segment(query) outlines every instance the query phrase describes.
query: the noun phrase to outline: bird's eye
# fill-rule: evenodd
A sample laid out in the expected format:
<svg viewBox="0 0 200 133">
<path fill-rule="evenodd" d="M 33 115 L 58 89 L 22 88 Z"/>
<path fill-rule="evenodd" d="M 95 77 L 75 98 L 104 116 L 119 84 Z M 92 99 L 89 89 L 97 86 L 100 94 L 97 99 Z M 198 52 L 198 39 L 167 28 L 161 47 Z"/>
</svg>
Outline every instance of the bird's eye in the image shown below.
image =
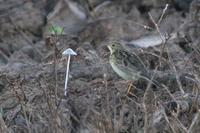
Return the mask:
<svg viewBox="0 0 200 133">
<path fill-rule="evenodd" d="M 112 48 L 113 47 L 116 45 L 112 44 Z"/>
</svg>

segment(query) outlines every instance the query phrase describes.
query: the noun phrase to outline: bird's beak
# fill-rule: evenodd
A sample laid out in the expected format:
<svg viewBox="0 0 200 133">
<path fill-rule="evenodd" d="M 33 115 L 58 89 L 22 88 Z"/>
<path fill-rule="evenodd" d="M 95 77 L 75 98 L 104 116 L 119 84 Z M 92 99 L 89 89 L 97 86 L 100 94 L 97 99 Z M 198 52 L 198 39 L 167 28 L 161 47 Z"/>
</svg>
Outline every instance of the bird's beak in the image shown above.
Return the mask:
<svg viewBox="0 0 200 133">
<path fill-rule="evenodd" d="M 107 46 L 110 52 L 112 53 L 112 50 L 109 44 L 108 46 Z"/>
</svg>

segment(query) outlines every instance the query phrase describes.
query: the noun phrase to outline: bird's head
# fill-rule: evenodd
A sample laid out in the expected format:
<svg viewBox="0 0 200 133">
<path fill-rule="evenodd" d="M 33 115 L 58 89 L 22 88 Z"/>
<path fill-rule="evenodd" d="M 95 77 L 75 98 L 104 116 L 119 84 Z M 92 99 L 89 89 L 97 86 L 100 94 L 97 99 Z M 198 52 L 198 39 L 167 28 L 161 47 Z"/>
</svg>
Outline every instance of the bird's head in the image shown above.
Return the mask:
<svg viewBox="0 0 200 133">
<path fill-rule="evenodd" d="M 107 46 L 110 51 L 111 54 L 117 50 L 121 49 L 122 47 L 120 43 L 118 42 L 110 42 Z"/>
</svg>

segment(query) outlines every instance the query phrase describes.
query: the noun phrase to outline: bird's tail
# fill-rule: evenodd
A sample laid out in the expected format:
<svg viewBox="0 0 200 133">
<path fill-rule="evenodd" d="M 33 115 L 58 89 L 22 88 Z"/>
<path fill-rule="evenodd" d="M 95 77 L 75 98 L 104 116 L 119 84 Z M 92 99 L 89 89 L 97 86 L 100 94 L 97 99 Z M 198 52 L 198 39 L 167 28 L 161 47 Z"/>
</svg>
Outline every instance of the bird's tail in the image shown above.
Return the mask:
<svg viewBox="0 0 200 133">
<path fill-rule="evenodd" d="M 150 83 L 152 83 L 152 84 L 157 86 L 158 87 L 162 87 L 160 88 L 167 87 L 165 86 L 169 84 L 167 83 L 176 83 L 178 79 L 180 82 L 181 83 L 186 83 L 188 80 L 188 76 L 189 78 L 193 78 L 195 77 L 191 74 L 184 72 L 180 72 L 176 73 L 178 74 L 178 78 L 177 75 L 172 71 L 149 71 L 146 75 L 142 77 L 142 78 L 146 80 Z"/>
</svg>

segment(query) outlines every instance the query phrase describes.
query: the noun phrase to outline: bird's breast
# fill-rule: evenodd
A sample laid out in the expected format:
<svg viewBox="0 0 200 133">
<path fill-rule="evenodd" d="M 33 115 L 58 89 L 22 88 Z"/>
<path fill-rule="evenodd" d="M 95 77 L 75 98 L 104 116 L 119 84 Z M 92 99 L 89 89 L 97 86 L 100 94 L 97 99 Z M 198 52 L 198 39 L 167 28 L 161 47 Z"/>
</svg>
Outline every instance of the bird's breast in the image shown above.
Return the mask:
<svg viewBox="0 0 200 133">
<path fill-rule="evenodd" d="M 126 80 L 131 80 L 132 78 L 133 77 L 128 74 L 123 70 L 119 68 L 117 64 L 113 61 L 110 61 L 111 66 L 116 73 L 121 77 Z"/>
</svg>

